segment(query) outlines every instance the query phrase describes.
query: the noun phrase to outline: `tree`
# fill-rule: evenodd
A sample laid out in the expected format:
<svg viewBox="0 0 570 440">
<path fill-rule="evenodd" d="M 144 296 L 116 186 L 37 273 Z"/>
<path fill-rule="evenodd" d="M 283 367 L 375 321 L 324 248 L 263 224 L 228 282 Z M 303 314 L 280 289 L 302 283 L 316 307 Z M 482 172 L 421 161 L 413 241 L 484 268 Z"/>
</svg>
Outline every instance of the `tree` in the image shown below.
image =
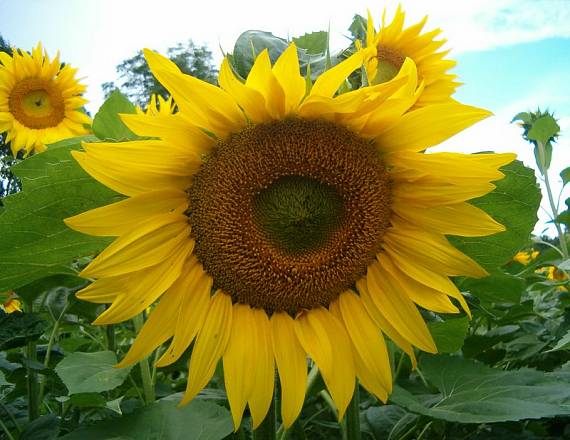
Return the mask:
<svg viewBox="0 0 570 440">
<path fill-rule="evenodd" d="M 120 83 L 118 87 L 114 82 L 107 82 L 101 85 L 106 98 L 116 87 L 133 102 L 141 107 L 145 108 L 152 93 L 159 95 L 166 99 L 169 95 L 168 91 L 157 81 L 150 71 L 142 51 L 138 51 L 136 55 L 125 60 L 116 67 Z M 186 44 L 180 43 L 167 49 L 167 56 L 185 73 L 214 84 L 217 78 L 217 71 L 213 64 L 211 51 L 205 46 L 198 46 L 190 39 Z"/>
<path fill-rule="evenodd" d="M 9 144 L 5 142 L 5 136 L 0 132 L 0 207 L 2 203 L 1 199 L 9 194 L 16 192 L 20 189 L 19 180 L 11 173 L 10 168 L 15 162 L 10 149 Z M 4 52 L 11 55 L 12 51 L 9 43 L 0 35 L 0 52 Z"/>
</svg>

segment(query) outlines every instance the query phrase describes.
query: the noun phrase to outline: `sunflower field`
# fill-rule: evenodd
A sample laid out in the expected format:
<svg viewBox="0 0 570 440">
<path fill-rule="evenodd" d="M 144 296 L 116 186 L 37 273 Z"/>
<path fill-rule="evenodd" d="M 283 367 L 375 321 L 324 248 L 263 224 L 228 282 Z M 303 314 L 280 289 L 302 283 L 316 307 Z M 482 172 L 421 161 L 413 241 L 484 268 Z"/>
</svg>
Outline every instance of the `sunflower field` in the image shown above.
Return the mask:
<svg viewBox="0 0 570 440">
<path fill-rule="evenodd" d="M 491 111 L 458 101 L 454 92 L 462 84 L 441 32 L 422 21 L 411 23 L 400 5 L 393 14 L 354 16 L 346 48 L 332 49 L 328 30 L 284 39 L 266 31 L 244 31 L 217 67 L 208 68 L 208 49 L 190 45 L 197 55 L 192 64 L 181 65 L 182 45 L 163 54 L 146 48 L 119 68 L 129 87 L 136 87 L 136 104 L 112 83 L 106 83 L 107 99 L 94 115 L 86 111 L 86 82 L 64 58 L 47 51 L 40 42 L 32 49 L 0 43 L 0 440 L 182 439 L 301 440 L 570 439 L 570 259 L 569 255 L 570 201 L 561 197 L 570 178 L 570 166 L 553 174 L 552 157 L 562 132 L 552 111 L 522 109 L 512 120 L 535 157 L 537 173 L 511 153 L 489 151 L 484 141 L 475 155 L 432 149 L 492 115 Z M 542 200 L 553 233 L 533 235 Z"/>
</svg>

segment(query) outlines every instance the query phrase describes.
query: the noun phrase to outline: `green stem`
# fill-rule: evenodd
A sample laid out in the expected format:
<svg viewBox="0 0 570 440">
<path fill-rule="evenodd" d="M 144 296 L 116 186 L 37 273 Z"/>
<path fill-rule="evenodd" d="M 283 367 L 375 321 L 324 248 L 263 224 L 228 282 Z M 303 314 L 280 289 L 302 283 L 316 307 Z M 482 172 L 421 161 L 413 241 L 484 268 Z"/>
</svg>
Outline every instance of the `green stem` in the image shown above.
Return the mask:
<svg viewBox="0 0 570 440">
<path fill-rule="evenodd" d="M 48 342 L 47 349 L 44 361 L 44 367 L 48 368 L 51 357 L 51 353 L 52 349 L 60 324 L 61 320 L 64 316 L 70 304 L 68 301 L 65 306 L 62 310 L 59 316 L 55 321 Z M 43 398 L 46 384 L 46 378 L 40 383 L 39 394 L 39 403 L 43 402 Z"/>
<path fill-rule="evenodd" d="M 354 393 L 350 403 L 347 409 L 345 417 L 346 424 L 347 440 L 361 440 L 360 419 L 360 407 L 359 386 L 358 381 L 356 381 Z"/>
<path fill-rule="evenodd" d="M 111 324 L 106 326 L 106 331 L 107 349 L 110 351 L 115 352 L 116 350 L 115 330 L 115 326 Z"/>
<path fill-rule="evenodd" d="M 33 421 L 39 417 L 39 398 L 37 374 L 28 364 L 27 369 L 27 386 L 28 408 L 29 421 Z M 33 362 L 37 361 L 36 341 L 28 341 L 26 349 L 26 356 L 28 361 Z M 23 304 L 26 312 L 31 313 L 33 312 L 33 301 L 27 301 Z"/>
<path fill-rule="evenodd" d="M 266 416 L 262 423 L 253 431 L 253 440 L 276 440 L 276 425 L 275 394 L 275 388 L 274 391 L 270 406 Z"/>
<path fill-rule="evenodd" d="M 141 376 L 143 387 L 143 392 L 145 397 L 145 401 L 147 405 L 153 403 L 155 400 L 155 395 L 154 388 L 152 384 L 152 379 L 149 365 L 147 357 L 139 362 L 141 372 Z M 137 334 L 140 333 L 144 323 L 144 319 L 142 313 L 133 318 L 134 327 Z"/>
<path fill-rule="evenodd" d="M 543 174 L 549 202 L 550 206 L 553 216 L 555 226 L 557 230 L 560 246 L 565 260 L 569 258 L 569 254 L 565 236 L 560 224 L 557 220 L 558 216 L 558 212 L 553 196 L 548 176 L 548 169 L 546 166 L 546 154 L 544 145 L 540 142 L 537 142 L 538 146 L 540 162 L 539 165 L 541 173 Z"/>
<path fill-rule="evenodd" d="M 4 432 L 5 432 L 8 439 L 11 440 L 15 440 L 11 433 L 10 432 L 0 418 L 0 426 Z"/>
</svg>

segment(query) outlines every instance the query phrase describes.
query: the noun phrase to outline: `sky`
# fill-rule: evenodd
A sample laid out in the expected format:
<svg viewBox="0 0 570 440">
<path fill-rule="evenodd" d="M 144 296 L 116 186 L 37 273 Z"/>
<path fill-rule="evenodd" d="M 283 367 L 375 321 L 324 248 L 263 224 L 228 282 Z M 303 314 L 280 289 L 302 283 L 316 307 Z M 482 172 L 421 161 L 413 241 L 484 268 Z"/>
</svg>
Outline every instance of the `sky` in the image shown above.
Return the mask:
<svg viewBox="0 0 570 440">
<path fill-rule="evenodd" d="M 385 6 L 389 18 L 398 4 L 393 1 L 354 0 L 342 2 L 326 0 L 290 0 L 283 2 L 271 2 L 267 0 L 216 1 L 174 0 L 0 0 L 1 35 L 13 45 L 29 50 L 40 40 L 51 55 L 60 50 L 63 60 L 79 69 L 79 75 L 87 86 L 88 110 L 94 114 L 104 99 L 100 88 L 103 82 L 117 80 L 115 66 L 145 46 L 163 52 L 169 47 L 190 39 L 211 49 L 217 64 L 222 60 L 222 51 L 231 52 L 236 38 L 245 30 L 265 30 L 286 38 L 313 31 L 330 29 L 332 50 L 348 46 L 347 30 L 355 13 L 365 15 L 368 8 L 378 24 Z M 490 109 L 494 115 L 436 147 L 432 151 L 474 152 L 479 151 L 516 152 L 525 165 L 535 167 L 531 146 L 520 138 L 521 128 L 509 122 L 516 113 L 542 107 L 554 112 L 562 129 L 561 137 L 555 146 L 550 174 L 556 198 L 561 189 L 558 173 L 570 164 L 570 18 L 570 0 L 402 0 L 401 4 L 407 14 L 407 24 L 413 24 L 428 14 L 427 29 L 441 28 L 452 58 L 458 61 L 455 72 L 464 84 L 454 97 L 461 102 Z M 556 234 L 553 226 L 548 224 L 546 212 L 542 209 L 535 233 Z M 560 203 L 570 196 L 570 188 L 566 188 Z M 548 209 L 547 201 L 543 199 L 543 207 Z"/>
</svg>

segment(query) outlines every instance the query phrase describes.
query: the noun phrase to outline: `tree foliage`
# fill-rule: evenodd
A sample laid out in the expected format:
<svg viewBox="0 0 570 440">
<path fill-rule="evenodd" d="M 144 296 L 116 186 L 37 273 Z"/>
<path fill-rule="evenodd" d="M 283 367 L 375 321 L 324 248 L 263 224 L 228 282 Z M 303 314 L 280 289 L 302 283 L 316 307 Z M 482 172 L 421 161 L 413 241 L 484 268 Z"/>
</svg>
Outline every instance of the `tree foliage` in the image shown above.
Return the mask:
<svg viewBox="0 0 570 440">
<path fill-rule="evenodd" d="M 136 55 L 121 62 L 116 68 L 119 78 L 118 83 L 106 82 L 102 86 L 106 99 L 117 88 L 134 103 L 141 107 L 145 108 L 151 95 L 156 94 L 165 98 L 169 96 L 168 92 L 156 79 L 152 74 L 147 64 L 142 49 Z M 204 45 L 200 46 L 190 40 L 185 43 L 180 43 L 167 49 L 166 54 L 183 72 L 211 83 L 216 83 L 217 71 L 214 66 L 212 58 L 212 52 Z"/>
</svg>

